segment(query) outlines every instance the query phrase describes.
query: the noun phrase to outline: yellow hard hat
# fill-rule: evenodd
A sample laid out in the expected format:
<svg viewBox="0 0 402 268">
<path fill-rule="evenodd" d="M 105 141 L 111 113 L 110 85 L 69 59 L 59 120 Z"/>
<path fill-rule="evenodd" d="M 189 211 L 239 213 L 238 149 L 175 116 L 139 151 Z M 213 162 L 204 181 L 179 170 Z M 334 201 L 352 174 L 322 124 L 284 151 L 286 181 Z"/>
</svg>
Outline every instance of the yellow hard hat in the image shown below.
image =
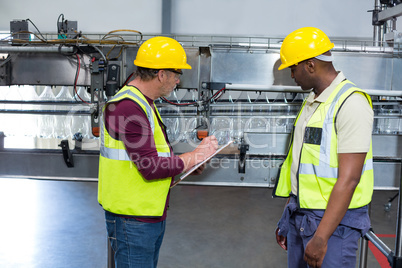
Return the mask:
<svg viewBox="0 0 402 268">
<path fill-rule="evenodd" d="M 187 57 L 185 51 L 178 41 L 168 37 L 158 36 L 149 39 L 142 44 L 139 49 L 136 56 L 134 63 L 136 66 L 154 69 L 191 69 L 191 66 L 187 62 Z"/>
<path fill-rule="evenodd" d="M 332 49 L 334 45 L 325 33 L 319 29 L 314 27 L 305 27 L 297 30 L 289 34 L 284 40 L 281 47 L 280 52 L 280 58 L 282 63 L 277 70 L 281 70 L 288 67 L 296 64 L 307 59 L 313 58 L 326 52 Z"/>
</svg>

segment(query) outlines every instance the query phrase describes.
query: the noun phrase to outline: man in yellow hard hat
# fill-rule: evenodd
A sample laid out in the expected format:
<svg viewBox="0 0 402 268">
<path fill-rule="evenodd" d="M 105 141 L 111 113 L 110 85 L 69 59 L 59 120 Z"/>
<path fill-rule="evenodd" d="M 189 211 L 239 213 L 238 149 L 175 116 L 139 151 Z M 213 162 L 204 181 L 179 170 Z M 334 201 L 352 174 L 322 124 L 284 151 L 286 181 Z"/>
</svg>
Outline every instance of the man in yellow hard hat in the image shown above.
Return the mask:
<svg viewBox="0 0 402 268">
<path fill-rule="evenodd" d="M 134 63 L 137 67 L 134 79 L 121 89 L 103 108 L 99 169 L 98 200 L 105 211 L 106 224 L 108 236 L 115 254 L 116 267 L 157 267 L 159 251 L 164 236 L 166 213 L 169 201 L 169 190 L 175 176 L 201 162 L 216 151 L 218 144 L 214 136 L 206 137 L 195 150 L 178 156 L 174 154 L 167 137 L 166 130 L 159 113 L 155 106 L 154 101 L 160 97 L 168 96 L 174 89 L 180 81 L 181 69 L 192 69 L 187 60 L 185 50 L 176 40 L 166 37 L 155 37 L 146 41 L 140 46 Z M 198 171 L 202 171 L 203 165 Z"/>
<path fill-rule="evenodd" d="M 280 246 L 288 250 L 288 267 L 355 267 L 358 241 L 369 229 L 370 223 L 367 206 L 371 201 L 373 189 L 373 165 L 371 141 L 373 114 L 370 96 L 347 79 L 342 72 L 336 71 L 332 63 L 333 56 L 330 50 L 335 46 L 323 31 L 313 27 L 304 27 L 291 33 L 284 39 L 280 51 L 281 64 L 279 70 L 290 67 L 292 79 L 304 90 L 312 90 L 302 105 L 301 109 L 295 120 L 290 149 L 282 166 L 273 193 L 274 197 L 286 197 L 288 201 L 276 231 L 277 241 Z"/>
</svg>

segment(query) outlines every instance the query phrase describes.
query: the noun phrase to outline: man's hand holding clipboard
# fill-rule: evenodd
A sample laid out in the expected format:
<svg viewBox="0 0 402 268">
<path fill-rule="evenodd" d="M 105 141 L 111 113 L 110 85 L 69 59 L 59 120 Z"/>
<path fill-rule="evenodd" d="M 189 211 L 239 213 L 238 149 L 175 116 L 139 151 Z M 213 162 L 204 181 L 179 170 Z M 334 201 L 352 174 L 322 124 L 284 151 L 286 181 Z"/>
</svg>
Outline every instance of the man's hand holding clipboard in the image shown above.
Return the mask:
<svg viewBox="0 0 402 268">
<path fill-rule="evenodd" d="M 228 146 L 233 143 L 233 139 L 226 144 L 221 147 L 217 150 L 212 150 L 212 152 L 207 155 L 205 155 L 203 160 L 198 163 L 194 165 L 189 169 L 182 175 L 180 177 L 177 181 L 172 184 L 170 188 L 172 188 L 185 178 L 190 175 L 197 171 L 198 169 L 202 168 L 201 172 L 203 169 L 203 165 L 211 159 L 217 154 L 221 151 Z M 216 142 L 216 148 L 217 146 L 217 142 L 215 137 L 214 136 L 210 136 L 202 140 L 209 139 L 207 138 L 213 137 L 211 141 L 211 147 L 212 145 L 215 149 L 215 140 Z M 196 151 L 197 149 L 192 152 L 192 153 Z M 203 145 L 201 143 L 199 146 Z"/>
</svg>

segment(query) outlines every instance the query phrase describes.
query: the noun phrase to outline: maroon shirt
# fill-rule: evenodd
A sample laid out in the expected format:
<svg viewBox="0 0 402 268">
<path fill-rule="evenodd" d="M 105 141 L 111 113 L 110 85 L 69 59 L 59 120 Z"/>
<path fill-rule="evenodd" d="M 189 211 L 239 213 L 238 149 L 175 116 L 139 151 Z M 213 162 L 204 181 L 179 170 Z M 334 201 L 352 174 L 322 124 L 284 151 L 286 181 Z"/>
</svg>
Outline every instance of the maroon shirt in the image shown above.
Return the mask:
<svg viewBox="0 0 402 268">
<path fill-rule="evenodd" d="M 128 154 L 137 167 L 141 174 L 148 180 L 171 177 L 174 182 L 174 177 L 182 172 L 184 167 L 184 163 L 178 156 L 174 155 L 172 150 L 171 157 L 159 157 L 156 148 L 151 127 L 145 113 L 139 105 L 130 99 L 124 99 L 118 102 L 110 104 L 106 107 L 104 116 L 105 126 L 109 133 L 114 139 L 121 140 L 125 145 Z M 136 217 L 137 220 L 148 222 L 159 222 L 166 219 L 166 212 L 169 202 L 170 190 L 167 199 L 163 216 L 155 218 Z M 158 122 L 162 129 L 167 142 L 171 148 L 167 137 L 165 127 L 158 117 Z M 145 96 L 150 106 L 155 110 L 153 100 Z"/>
</svg>

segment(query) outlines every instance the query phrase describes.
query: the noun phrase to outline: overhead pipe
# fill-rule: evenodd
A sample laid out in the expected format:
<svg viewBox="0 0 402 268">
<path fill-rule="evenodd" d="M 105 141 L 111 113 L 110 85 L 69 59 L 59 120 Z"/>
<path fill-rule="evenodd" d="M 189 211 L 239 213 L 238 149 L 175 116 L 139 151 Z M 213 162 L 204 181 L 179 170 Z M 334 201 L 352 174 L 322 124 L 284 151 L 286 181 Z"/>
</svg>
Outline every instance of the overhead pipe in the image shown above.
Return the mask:
<svg viewBox="0 0 402 268">
<path fill-rule="evenodd" d="M 72 47 L 60 46 L 62 47 L 48 46 L 0 46 L 0 53 L 70 53 L 74 52 L 74 48 Z"/>
<path fill-rule="evenodd" d="M 292 86 L 272 85 L 263 85 L 243 84 L 225 84 L 225 89 L 227 90 L 242 91 L 257 91 L 278 92 L 292 92 L 301 93 L 305 92 L 298 86 Z"/>
<path fill-rule="evenodd" d="M 225 84 L 225 90 L 242 91 L 254 91 L 277 92 L 284 92 L 305 93 L 309 91 L 302 90 L 299 86 L 294 86 L 272 85 L 263 85 L 243 84 Z M 364 89 L 368 94 L 372 96 L 381 96 L 398 97 L 402 97 L 402 91 L 396 90 L 388 90 L 368 89 Z"/>
<path fill-rule="evenodd" d="M 335 43 L 335 45 L 332 51 L 347 52 L 353 52 L 376 53 L 393 53 L 394 51 L 392 47 L 382 47 L 378 45 L 382 42 L 377 40 L 377 44 L 369 45 L 365 42 L 361 41 L 345 41 L 341 43 L 339 42 Z M 238 44 L 232 44 L 228 45 L 220 44 L 219 45 L 215 44 L 210 46 L 215 50 L 223 49 L 224 50 L 230 49 L 231 50 L 236 50 L 236 49 L 244 51 L 245 48 L 252 49 L 273 49 L 273 50 L 282 48 L 280 43 L 276 44 L 275 43 L 265 44 L 256 44 L 240 43 Z M 379 36 L 383 36 L 380 33 Z M 381 30 L 381 27 L 378 28 Z M 381 31 L 378 32 L 381 33 Z"/>
</svg>

